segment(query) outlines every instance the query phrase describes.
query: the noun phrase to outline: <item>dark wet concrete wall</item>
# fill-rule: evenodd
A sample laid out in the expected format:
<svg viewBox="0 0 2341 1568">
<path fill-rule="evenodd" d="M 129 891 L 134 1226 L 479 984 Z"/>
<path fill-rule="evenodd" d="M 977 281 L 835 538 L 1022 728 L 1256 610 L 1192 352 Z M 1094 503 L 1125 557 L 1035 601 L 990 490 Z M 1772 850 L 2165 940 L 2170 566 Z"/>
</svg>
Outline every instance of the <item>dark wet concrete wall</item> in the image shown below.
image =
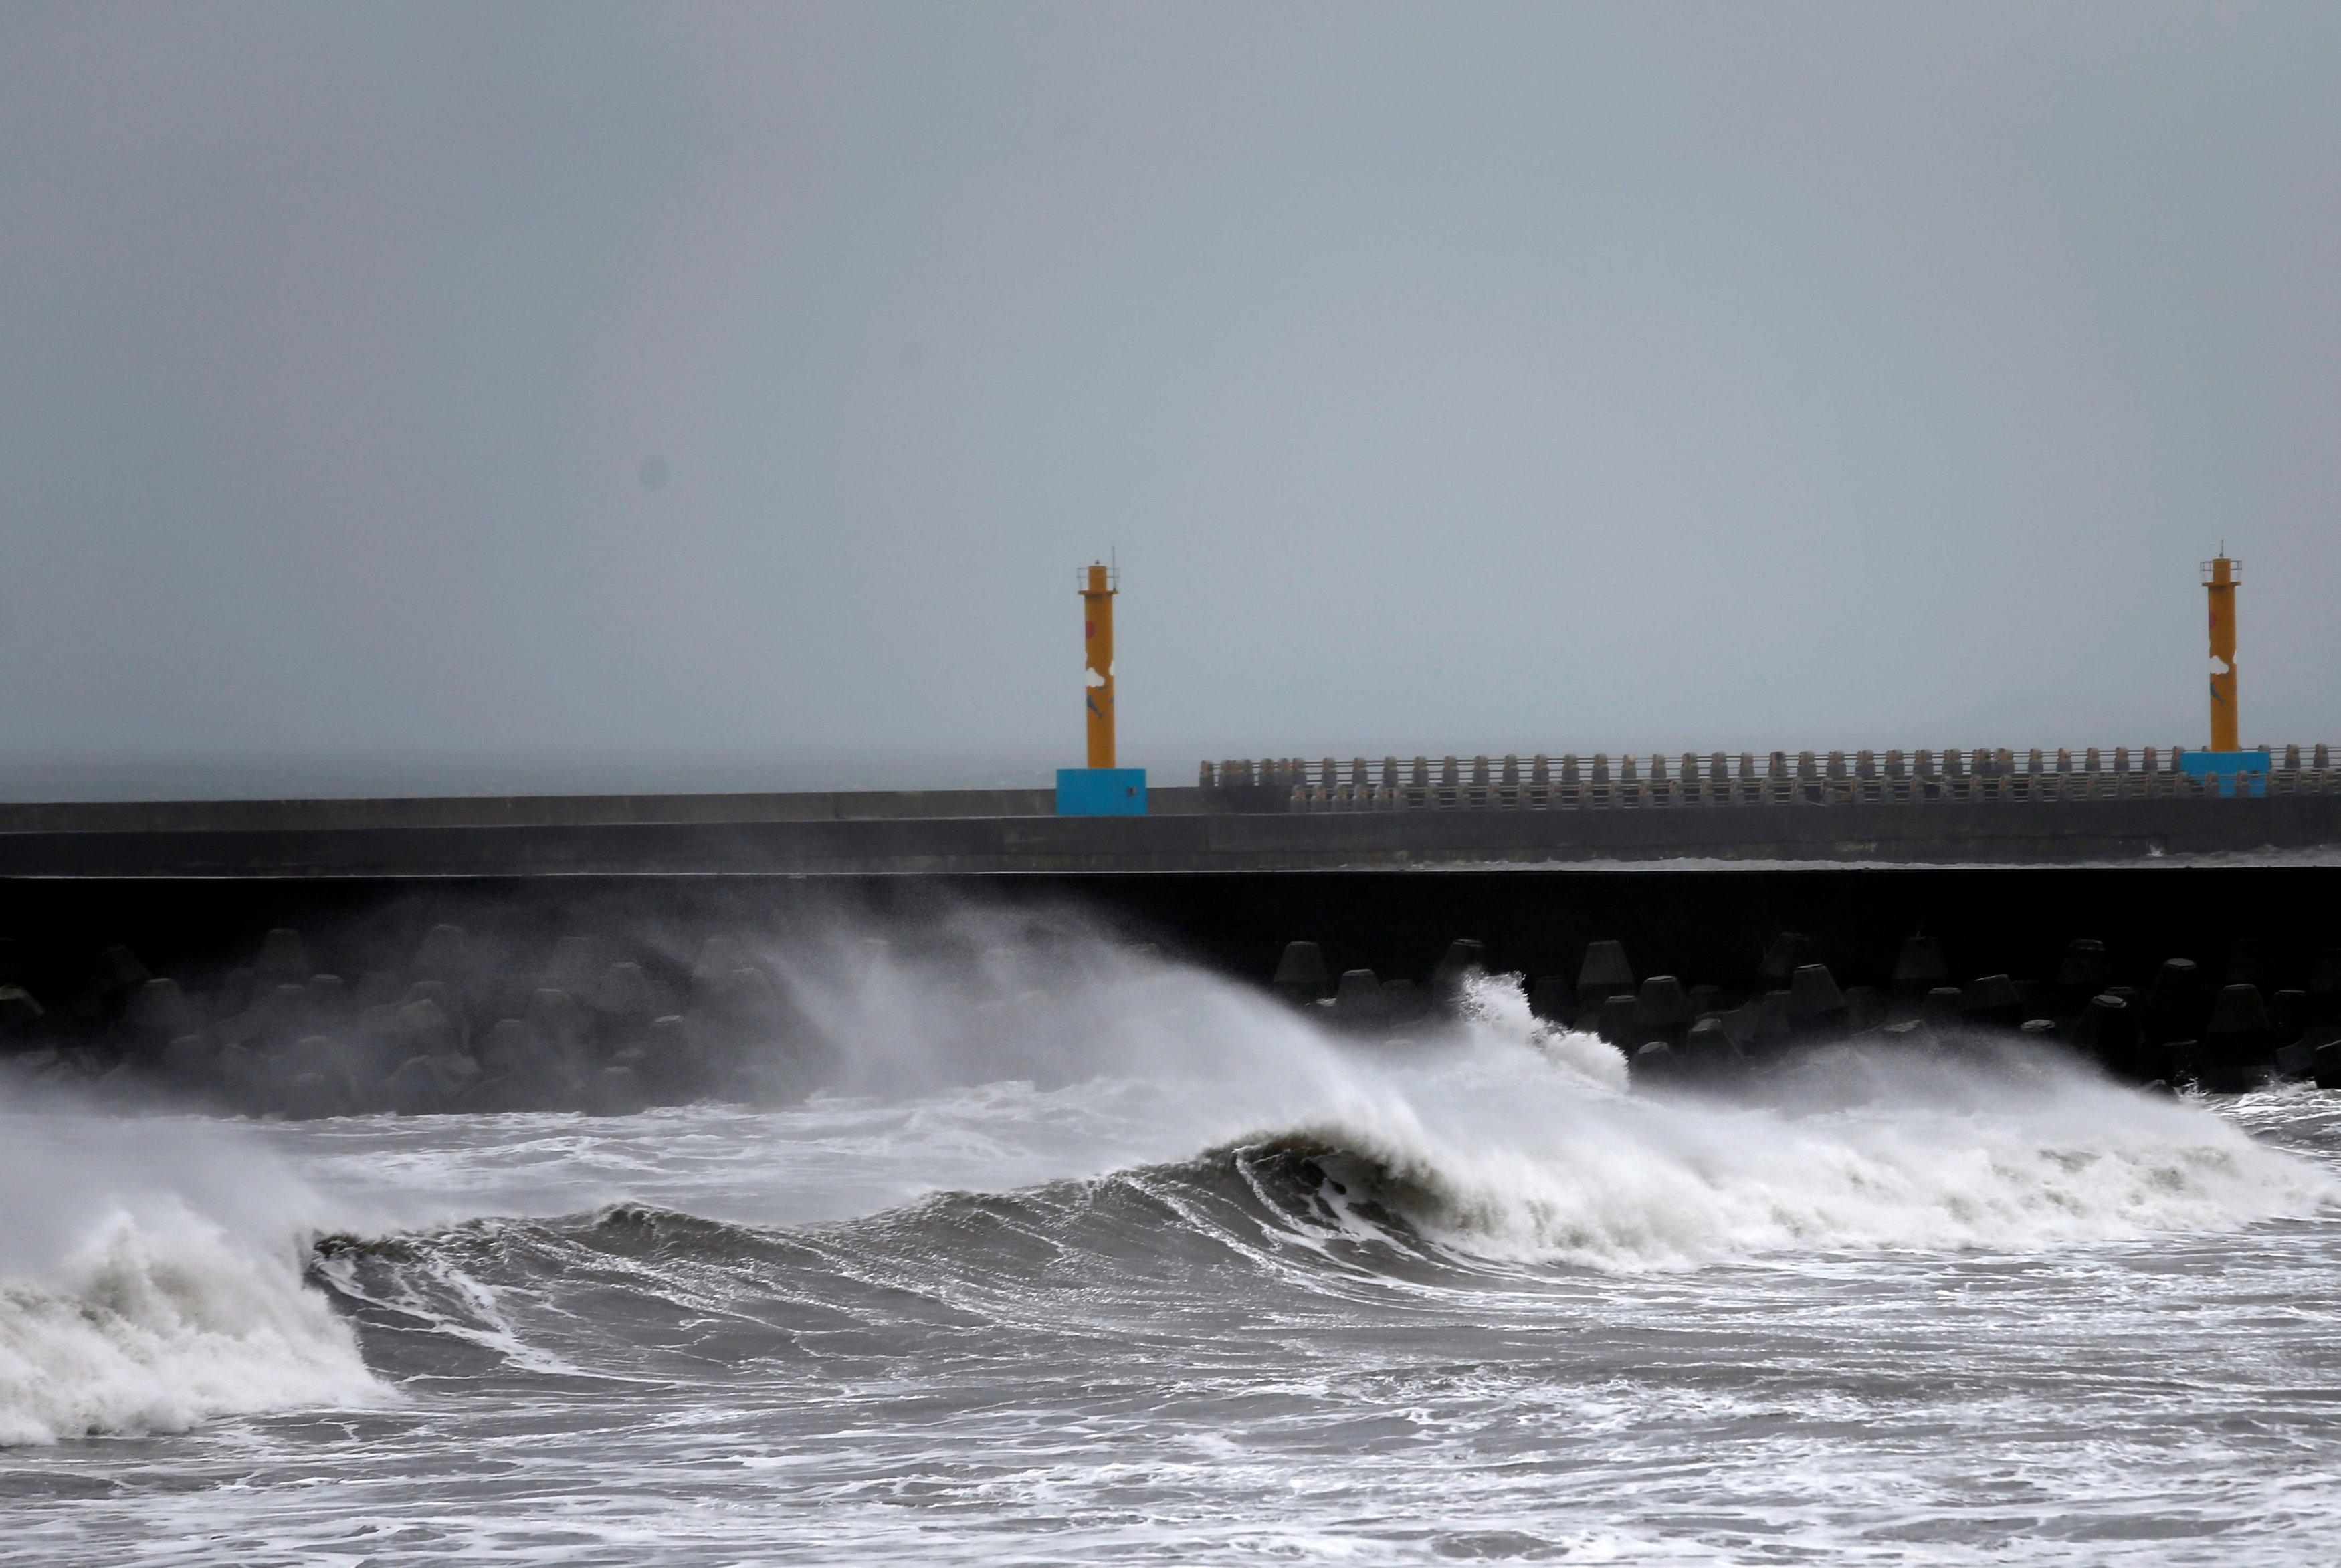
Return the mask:
<svg viewBox="0 0 2341 1568">
<path fill-rule="evenodd" d="M 701 1097 L 782 1099 L 819 1085 L 822 1061 L 839 1047 L 809 1027 L 780 968 L 757 957 L 834 938 L 883 937 L 907 949 L 966 941 L 948 917 L 969 905 L 1034 917 L 985 929 L 1029 929 L 1044 971 L 1051 942 L 1071 930 L 1146 943 L 1266 986 L 1289 943 L 1314 943 L 1319 983 L 1296 1001 L 1328 996 L 1342 970 L 1410 987 L 1332 1026 L 1403 1019 L 1447 995 L 1459 940 L 1490 970 L 1524 973 L 1541 1007 L 1637 1046 L 1632 1017 L 1594 1017 L 1607 991 L 1584 985 L 1597 943 L 1632 983 L 1670 975 L 1695 1007 L 1728 1013 L 1753 1062 L 1790 996 L 1781 954 L 1828 970 L 1833 1031 L 1885 1025 L 1889 1003 L 1914 1017 L 1921 997 L 1895 970 L 1908 938 L 1926 936 L 1953 1017 L 2009 1030 L 2037 1015 L 2079 1048 L 2079 1010 L 2097 988 L 2151 990 L 2170 959 L 2187 959 L 2187 1009 L 2164 1009 L 2165 1060 L 2140 1077 L 2203 1069 L 2202 1036 L 2221 986 L 2250 988 L 2251 1041 L 2228 1077 L 2260 1068 L 2306 1027 L 2341 1020 L 2341 910 L 2325 867 L 1380 871 L 1058 877 L 600 877 L 480 878 L 19 878 L 0 880 L 0 1065 L 15 1078 L 121 1095 L 190 1096 L 233 1109 L 307 1116 L 378 1109 L 626 1109 Z M 2081 990 L 2067 968 L 2077 938 L 2094 957 Z"/>
<path fill-rule="evenodd" d="M 1427 975 L 1454 938 L 1485 941 L 1489 967 L 1534 974 L 1573 969 L 1589 941 L 1624 941 L 1638 970 L 1745 986 L 1778 931 L 1804 931 L 1844 983 L 1883 983 L 1903 938 L 1919 930 L 1939 938 L 1956 971 L 2047 976 L 2075 937 L 2104 941 L 2119 979 L 2140 984 L 2162 958 L 2179 954 L 2216 968 L 2238 938 L 2263 940 L 2294 969 L 2341 939 L 2341 869 L 2318 867 L 2143 867 L 2062 868 L 1877 868 L 1230 873 L 1171 876 L 852 878 L 272 878 L 0 879 L 0 938 L 12 938 L 25 970 L 51 991 L 75 984 L 95 953 L 116 943 L 133 948 L 155 973 L 248 963 L 263 932 L 279 926 L 304 930 L 321 966 L 354 974 L 413 949 L 438 922 L 508 932 L 515 945 L 547 945 L 572 930 L 671 930 L 679 948 L 716 928 L 800 929 L 838 918 L 911 922 L 961 900 L 1090 909 L 1124 930 L 1237 975 L 1266 981 L 1285 941 L 1316 940 L 1335 969 L 1369 966 L 1386 975 Z"/>
<path fill-rule="evenodd" d="M 279 819 L 246 802 L 213 819 L 175 805 L 139 829 L 132 808 L 13 808 L 15 830 L 0 820 L 0 877 L 471 877 L 608 874 L 1014 875 L 1223 872 L 1682 859 L 2012 864 L 2142 862 L 2158 857 L 2341 844 L 2341 794 L 2246 799 L 2127 799 L 1340 814 L 1165 811 L 1144 818 L 1060 818 L 1038 815 L 761 818 L 704 807 L 707 816 L 595 817 L 575 803 L 576 819 L 441 821 L 411 801 L 415 816 L 330 820 L 329 802 L 291 802 Z"/>
</svg>

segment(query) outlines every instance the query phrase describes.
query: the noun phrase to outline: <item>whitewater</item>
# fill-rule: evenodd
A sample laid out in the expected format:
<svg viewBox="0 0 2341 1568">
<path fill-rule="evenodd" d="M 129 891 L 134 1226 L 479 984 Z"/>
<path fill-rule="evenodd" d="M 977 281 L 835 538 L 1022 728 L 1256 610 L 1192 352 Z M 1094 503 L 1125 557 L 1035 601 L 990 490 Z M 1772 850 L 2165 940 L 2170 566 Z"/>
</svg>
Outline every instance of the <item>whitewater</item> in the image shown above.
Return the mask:
<svg viewBox="0 0 2341 1568">
<path fill-rule="evenodd" d="M 1475 978 L 1452 1017 L 1400 1039 L 1348 1039 L 1270 998 L 1107 938 L 1026 940 L 984 932 L 979 963 L 939 966 L 847 932 L 816 962 L 767 955 L 841 1056 L 834 1087 L 786 1109 L 702 1105 L 611 1118 L 551 1113 L 254 1122 L 13 1102 L 0 1120 L 0 1560 L 41 1563 L 1434 1562 L 2327 1563 L 2341 1555 L 2341 1513 L 2326 1503 L 2341 1464 L 2341 1110 L 2301 1087 L 2210 1101 L 2134 1091 L 2011 1039 L 1942 1053 L 1836 1047 L 1735 1097 L 1635 1088 L 1610 1047 L 1535 1021 L 1513 977 Z"/>
</svg>

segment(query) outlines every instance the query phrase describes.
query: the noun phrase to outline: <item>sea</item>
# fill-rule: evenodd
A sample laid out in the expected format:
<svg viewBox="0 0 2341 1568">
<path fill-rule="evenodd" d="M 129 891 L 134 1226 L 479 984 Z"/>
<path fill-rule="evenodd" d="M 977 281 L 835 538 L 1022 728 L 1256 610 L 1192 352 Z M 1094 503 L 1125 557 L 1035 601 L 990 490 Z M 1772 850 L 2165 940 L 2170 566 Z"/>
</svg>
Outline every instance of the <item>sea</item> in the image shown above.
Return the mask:
<svg viewBox="0 0 2341 1568">
<path fill-rule="evenodd" d="M 47 1564 L 1427 1563 L 2332 1563 L 2341 1555 L 2341 1098 L 2296 1087 L 2215 1099 L 2137 1091 L 2014 1039 L 1828 1048 L 1729 1091 L 1637 1088 L 1615 1049 L 1532 1018 L 1515 977 L 1474 978 L 1454 1013 L 1395 1037 L 1357 1037 L 1200 968 L 1103 938 L 1014 947 L 945 973 L 871 943 L 818 1007 L 841 1062 L 832 1087 L 792 1106 L 692 1105 L 617 1118 L 552 1113 L 259 1121 L 13 1098 L 0 1107 L 0 1561 Z"/>
</svg>

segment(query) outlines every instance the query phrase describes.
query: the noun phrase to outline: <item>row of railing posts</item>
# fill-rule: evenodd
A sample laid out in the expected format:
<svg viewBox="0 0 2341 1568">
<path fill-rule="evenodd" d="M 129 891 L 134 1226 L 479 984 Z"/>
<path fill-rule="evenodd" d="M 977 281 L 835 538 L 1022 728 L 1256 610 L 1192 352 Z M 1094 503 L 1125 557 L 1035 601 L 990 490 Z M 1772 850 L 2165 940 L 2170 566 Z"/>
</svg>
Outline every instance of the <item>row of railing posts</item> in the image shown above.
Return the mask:
<svg viewBox="0 0 2341 1568">
<path fill-rule="evenodd" d="M 1784 803 L 1816 804 L 1985 799 L 2192 798 L 2219 791 L 2181 768 L 2182 748 L 2121 747 L 2073 749 L 1933 749 L 1816 752 L 1624 754 L 1447 757 L 1232 759 L 1202 763 L 1199 781 L 1206 788 L 1262 787 L 1287 794 L 1295 809 L 1429 809 Z M 2271 748 L 2266 794 L 2341 793 L 2330 746 Z"/>
</svg>

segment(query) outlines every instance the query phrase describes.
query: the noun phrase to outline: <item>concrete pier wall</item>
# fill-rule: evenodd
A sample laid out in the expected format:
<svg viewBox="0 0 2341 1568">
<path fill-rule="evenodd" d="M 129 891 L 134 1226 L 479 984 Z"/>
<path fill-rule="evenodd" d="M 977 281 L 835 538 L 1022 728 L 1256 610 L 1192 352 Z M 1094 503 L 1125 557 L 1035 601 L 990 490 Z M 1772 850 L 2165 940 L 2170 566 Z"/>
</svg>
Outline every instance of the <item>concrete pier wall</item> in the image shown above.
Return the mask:
<svg viewBox="0 0 2341 1568">
<path fill-rule="evenodd" d="M 1624 940 L 1639 970 L 1745 986 L 1778 930 L 1804 931 L 1846 983 L 1885 981 L 1902 939 L 1920 928 L 1939 937 L 1959 971 L 2046 977 L 2073 937 L 2103 939 L 2132 980 L 2174 952 L 2217 962 L 2240 936 L 2274 941 L 2296 968 L 2341 943 L 2341 911 L 2332 868 L 2270 866 L 2090 868 L 1888 868 L 1460 869 L 1432 876 L 1394 871 L 930 877 L 619 876 L 471 878 L 28 878 L 0 882 L 0 936 L 59 994 L 81 985 L 96 953 L 118 943 L 134 949 L 158 973 L 253 964 L 254 946 L 270 928 L 298 927 L 314 939 L 319 966 L 353 974 L 403 959 L 438 922 L 505 931 L 515 947 L 547 947 L 567 931 L 675 929 L 678 951 L 730 928 L 812 929 L 839 918 L 887 928 L 917 924 L 959 906 L 1092 911 L 1127 935 L 1265 984 L 1286 941 L 1316 940 L 1334 971 L 1366 965 L 1390 976 L 1426 976 L 1455 938 L 1481 939 L 1491 969 L 1574 971 L 1588 942 Z"/>
<path fill-rule="evenodd" d="M 335 831 L 407 829 L 768 822 L 1053 815 L 1053 792 L 1046 788 L 972 790 L 793 792 L 635 796 L 623 795 L 0 803 L 0 835 L 155 832 Z M 1204 790 L 1155 790 L 1164 815 L 1207 808 Z"/>
<path fill-rule="evenodd" d="M 966 947 L 972 905 L 1045 965 L 1083 935 L 1144 943 L 1268 985 L 1336 1030 L 1418 1027 L 1451 1005 L 1469 965 L 1523 974 L 1544 1017 L 1601 1032 L 1654 1073 L 1691 1072 L 1718 1053 L 1738 1071 L 1786 1069 L 1788 1048 L 1897 1029 L 2033 1031 L 2132 1077 L 2238 1087 L 2272 1070 L 2341 1087 L 2341 919 L 2326 890 L 2341 861 L 2341 798 L 2320 750 L 2262 796 L 2209 792 L 2168 769 L 2095 774 L 2086 766 L 2002 773 L 1980 752 L 1957 774 L 1798 761 L 1714 780 L 1655 769 L 1444 767 L 1395 808 L 1264 766 L 1200 787 L 1157 790 L 1148 817 L 1057 817 L 1048 790 L 0 805 L 0 1077 L 76 1093 L 304 1116 L 379 1110 L 625 1110 L 705 1097 L 783 1103 L 822 1085 L 839 1051 L 791 990 L 791 948 L 815 955 L 870 932 L 903 955 Z M 1933 954 L 1927 985 L 1908 984 L 1908 941 Z"/>
<path fill-rule="evenodd" d="M 538 801 L 253 802 L 0 809 L 0 877 L 461 877 L 609 874 L 975 875 L 1178 873 L 1702 860 L 2001 865 L 2145 862 L 2161 857 L 2341 847 L 2341 793 L 2256 798 L 2169 797 L 1718 806 L 1706 809 L 1270 813 L 1172 809 L 1143 818 L 1061 818 L 1031 814 L 919 816 L 913 807 L 963 803 L 919 794 L 847 801 L 836 797 L 584 798 Z"/>
<path fill-rule="evenodd" d="M 2084 1047 L 2082 1009 L 2110 987 L 2152 1016 L 2181 958 L 2187 984 L 2156 1023 L 2177 1062 L 2206 1066 L 2216 998 L 2243 985 L 2268 1015 L 2246 1067 L 2282 1047 L 2341 1040 L 2341 927 L 2324 868 L 2230 867 L 2206 868 L 1483 870 L 1430 876 L 1374 871 L 1067 877 L 837 877 L 15 879 L 0 889 L 0 1078 L 128 1095 L 187 1094 L 243 1111 L 326 1116 L 345 1109 L 621 1109 L 703 1096 L 783 1100 L 816 1084 L 825 1047 L 789 985 L 880 935 L 913 977 L 1004 940 L 1039 966 L 1074 963 L 1080 938 L 1141 942 L 1266 987 L 1294 941 L 1309 944 L 1320 993 L 1371 968 L 1384 1014 L 1418 1019 L 1438 999 L 1459 943 L 1490 970 L 1525 975 L 1539 1007 L 1582 1027 L 1681 1029 L 1709 1012 L 1761 1023 L 1745 1009 L 1828 971 L 1835 1029 L 1854 1031 L 1943 1001 L 1963 1021 L 2007 1032 L 2036 1016 L 2055 1021 L 2054 1041 Z M 1630 1000 L 1675 1004 L 1673 1022 L 1609 1016 L 1620 979 Z M 1913 988 L 1905 961 L 1917 937 L 1936 962 Z"/>
</svg>

